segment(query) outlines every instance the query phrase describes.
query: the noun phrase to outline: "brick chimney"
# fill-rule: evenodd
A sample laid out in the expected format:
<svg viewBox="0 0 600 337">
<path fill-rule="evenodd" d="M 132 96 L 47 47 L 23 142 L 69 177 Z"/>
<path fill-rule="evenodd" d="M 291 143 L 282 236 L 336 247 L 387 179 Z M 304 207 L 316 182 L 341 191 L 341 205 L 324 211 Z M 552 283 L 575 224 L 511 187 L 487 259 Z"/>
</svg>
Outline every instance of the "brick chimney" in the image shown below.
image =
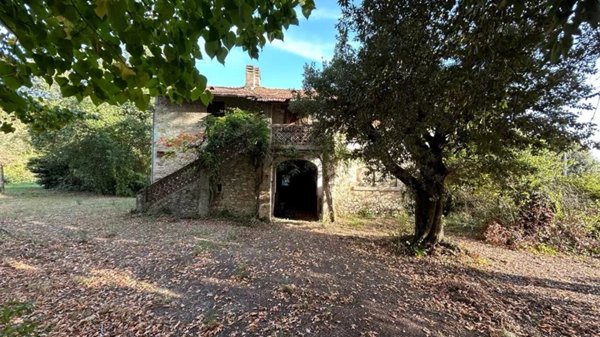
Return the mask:
<svg viewBox="0 0 600 337">
<path fill-rule="evenodd" d="M 251 88 L 260 87 L 260 71 L 258 67 L 255 67 L 251 65 L 247 65 L 246 67 L 245 78 L 245 87 L 247 88 Z"/>
</svg>

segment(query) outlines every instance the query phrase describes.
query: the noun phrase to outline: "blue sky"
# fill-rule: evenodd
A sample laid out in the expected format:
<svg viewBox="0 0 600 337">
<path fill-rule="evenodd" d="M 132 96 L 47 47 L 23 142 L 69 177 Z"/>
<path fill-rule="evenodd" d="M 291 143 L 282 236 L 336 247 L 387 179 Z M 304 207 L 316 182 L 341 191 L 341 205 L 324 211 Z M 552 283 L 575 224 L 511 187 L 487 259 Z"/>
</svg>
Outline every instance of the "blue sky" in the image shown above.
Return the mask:
<svg viewBox="0 0 600 337">
<path fill-rule="evenodd" d="M 261 85 L 266 87 L 283 88 L 302 88 L 303 66 L 308 63 L 315 62 L 319 65 L 324 60 L 328 60 L 332 57 L 336 39 L 336 31 L 335 26 L 337 19 L 340 15 L 340 10 L 336 0 L 316 0 L 316 8 L 307 21 L 301 14 L 298 15 L 300 23 L 298 26 L 292 26 L 284 33 L 285 37 L 283 42 L 277 40 L 266 45 L 261 52 L 258 60 L 252 59 L 240 48 L 235 48 L 227 57 L 224 66 L 215 60 L 206 59 L 198 62 L 197 66 L 201 73 L 207 76 L 209 85 L 230 86 L 243 86 L 245 66 L 249 64 L 257 66 L 261 69 Z"/>
<path fill-rule="evenodd" d="M 332 58 L 336 40 L 336 33 L 335 24 L 340 15 L 340 10 L 336 0 L 316 0 L 316 8 L 307 21 L 298 11 L 300 24 L 296 26 L 292 26 L 284 33 L 285 37 L 284 41 L 275 41 L 266 45 L 261 52 L 258 60 L 252 59 L 239 48 L 235 48 L 227 57 L 224 66 L 215 60 L 208 59 L 199 61 L 197 65 L 201 73 L 207 76 L 209 85 L 228 86 L 243 86 L 245 66 L 251 64 L 259 67 L 261 71 L 261 85 L 266 87 L 281 88 L 302 88 L 303 68 L 305 64 L 315 62 L 319 64 Z M 592 121 L 600 125 L 600 111 L 596 113 L 588 111 L 581 115 L 580 120 L 587 122 Z M 594 76 L 591 80 L 600 91 L 600 76 Z M 598 130 L 593 138 L 600 142 L 600 130 Z M 600 104 L 599 99 L 595 97 L 592 104 Z M 600 151 L 593 151 L 596 157 L 600 158 Z"/>
</svg>

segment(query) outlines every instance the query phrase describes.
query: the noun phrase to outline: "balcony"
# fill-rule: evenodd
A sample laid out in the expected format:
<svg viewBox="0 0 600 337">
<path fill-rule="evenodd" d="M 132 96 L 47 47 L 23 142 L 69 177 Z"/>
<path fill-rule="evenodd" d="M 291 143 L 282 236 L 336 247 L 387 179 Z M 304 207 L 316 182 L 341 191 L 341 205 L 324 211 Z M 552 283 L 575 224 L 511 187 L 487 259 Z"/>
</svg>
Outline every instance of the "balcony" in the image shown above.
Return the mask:
<svg viewBox="0 0 600 337">
<path fill-rule="evenodd" d="M 316 149 L 316 145 L 312 139 L 310 126 L 306 125 L 286 124 L 272 124 L 272 146 L 277 149 L 313 150 Z"/>
</svg>

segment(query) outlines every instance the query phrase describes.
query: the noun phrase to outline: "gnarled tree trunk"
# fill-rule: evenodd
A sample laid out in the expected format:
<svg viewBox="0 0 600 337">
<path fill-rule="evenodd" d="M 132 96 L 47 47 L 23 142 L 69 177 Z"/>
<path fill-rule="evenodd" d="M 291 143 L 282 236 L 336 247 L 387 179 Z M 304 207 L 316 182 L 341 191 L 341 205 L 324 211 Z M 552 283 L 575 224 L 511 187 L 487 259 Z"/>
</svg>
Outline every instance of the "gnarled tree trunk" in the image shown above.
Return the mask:
<svg viewBox="0 0 600 337">
<path fill-rule="evenodd" d="M 445 200 L 444 196 L 445 192 L 443 182 L 439 182 L 425 188 L 418 188 L 415 194 L 415 235 L 413 240 L 413 244 L 431 246 L 435 245 L 443 239 L 443 231 L 442 214 Z"/>
</svg>

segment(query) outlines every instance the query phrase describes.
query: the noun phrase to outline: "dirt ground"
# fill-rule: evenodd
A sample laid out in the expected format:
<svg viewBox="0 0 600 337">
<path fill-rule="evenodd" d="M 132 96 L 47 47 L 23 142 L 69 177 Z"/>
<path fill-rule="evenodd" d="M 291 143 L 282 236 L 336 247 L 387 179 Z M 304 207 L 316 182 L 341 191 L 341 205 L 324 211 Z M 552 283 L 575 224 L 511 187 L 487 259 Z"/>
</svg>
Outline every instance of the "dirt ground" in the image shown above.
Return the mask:
<svg viewBox="0 0 600 337">
<path fill-rule="evenodd" d="M 0 305 L 13 300 L 31 302 L 35 309 L 30 317 L 47 336 L 492 336 L 600 336 L 600 260 L 591 258 L 567 256 L 546 256 L 494 247 L 471 239 L 449 237 L 468 253 L 452 256 L 418 258 L 394 255 L 383 244 L 391 232 L 376 226 L 346 226 L 314 223 L 286 222 L 250 227 L 236 222 L 198 219 L 180 220 L 165 217 L 155 218 L 128 213 L 134 203 L 133 199 L 102 197 L 86 194 L 49 192 L 37 189 L 24 189 L 0 195 Z"/>
</svg>

